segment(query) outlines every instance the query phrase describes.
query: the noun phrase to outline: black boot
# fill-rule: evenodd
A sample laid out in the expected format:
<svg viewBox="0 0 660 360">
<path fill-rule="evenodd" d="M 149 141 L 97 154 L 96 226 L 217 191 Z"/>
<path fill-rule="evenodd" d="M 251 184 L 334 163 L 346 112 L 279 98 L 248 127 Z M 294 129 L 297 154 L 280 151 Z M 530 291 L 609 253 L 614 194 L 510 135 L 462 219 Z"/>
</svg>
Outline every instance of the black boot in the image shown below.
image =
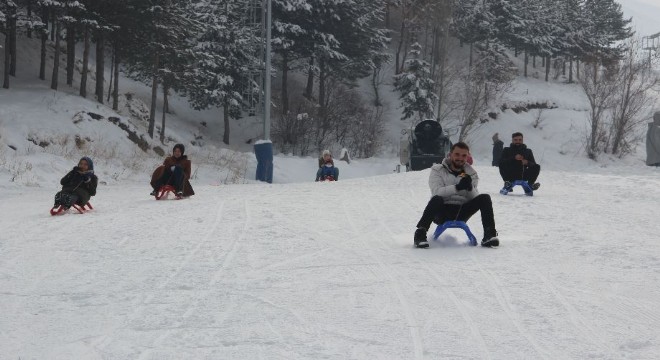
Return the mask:
<svg viewBox="0 0 660 360">
<path fill-rule="evenodd" d="M 414 243 L 417 248 L 425 248 L 429 247 L 429 244 L 427 240 L 427 229 L 420 227 L 415 231 L 414 239 Z"/>
<path fill-rule="evenodd" d="M 498 235 L 496 230 L 494 229 L 485 229 L 484 232 L 484 238 L 482 239 L 481 246 L 486 247 L 494 247 L 499 246 L 499 240 L 497 236 Z"/>
</svg>

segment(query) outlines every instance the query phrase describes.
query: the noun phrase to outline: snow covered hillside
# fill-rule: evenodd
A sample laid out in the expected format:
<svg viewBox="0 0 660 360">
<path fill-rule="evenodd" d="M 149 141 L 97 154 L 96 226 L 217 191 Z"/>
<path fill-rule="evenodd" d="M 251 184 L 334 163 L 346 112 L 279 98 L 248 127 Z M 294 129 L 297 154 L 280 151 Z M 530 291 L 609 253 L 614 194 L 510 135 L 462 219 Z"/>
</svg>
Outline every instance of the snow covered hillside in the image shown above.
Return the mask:
<svg viewBox="0 0 660 360">
<path fill-rule="evenodd" d="M 465 246 L 465 235 L 457 231 L 445 234 L 427 250 L 412 247 L 414 227 L 429 196 L 428 171 L 364 178 L 328 183 L 196 186 L 197 195 L 182 201 L 156 201 L 146 196 L 145 185 L 117 184 L 100 188 L 93 212 L 52 217 L 47 213 L 54 188 L 4 188 L 0 204 L 2 236 L 0 256 L 0 359 L 525 359 L 656 359 L 660 351 L 660 307 L 660 249 L 657 205 L 660 201 L 660 173 L 657 168 L 639 167 L 618 175 L 577 172 L 541 171 L 542 188 L 531 199 L 517 191 L 505 197 L 496 193 L 501 183 L 495 167 L 479 166 L 482 192 L 492 193 L 501 245 L 498 249 Z M 479 238 L 483 234 L 478 214 L 468 223 Z"/>
</svg>

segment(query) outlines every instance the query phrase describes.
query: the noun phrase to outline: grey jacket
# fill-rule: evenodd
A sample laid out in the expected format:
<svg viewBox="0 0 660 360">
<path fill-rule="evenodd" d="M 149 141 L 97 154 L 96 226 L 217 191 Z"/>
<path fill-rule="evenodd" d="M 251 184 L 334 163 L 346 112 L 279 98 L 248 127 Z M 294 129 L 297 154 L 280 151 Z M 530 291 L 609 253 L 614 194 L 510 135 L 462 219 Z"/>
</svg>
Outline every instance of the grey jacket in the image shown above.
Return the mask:
<svg viewBox="0 0 660 360">
<path fill-rule="evenodd" d="M 447 157 L 441 164 L 436 164 L 431 167 L 431 171 L 429 179 L 429 185 L 433 196 L 439 196 L 443 198 L 445 204 L 450 204 L 461 205 L 477 196 L 479 193 L 477 187 L 479 179 L 477 173 L 472 166 L 466 163 L 463 168 L 463 171 L 472 178 L 473 189 L 471 191 L 463 190 L 457 191 L 455 186 L 462 178 L 450 170 L 450 161 Z"/>
</svg>

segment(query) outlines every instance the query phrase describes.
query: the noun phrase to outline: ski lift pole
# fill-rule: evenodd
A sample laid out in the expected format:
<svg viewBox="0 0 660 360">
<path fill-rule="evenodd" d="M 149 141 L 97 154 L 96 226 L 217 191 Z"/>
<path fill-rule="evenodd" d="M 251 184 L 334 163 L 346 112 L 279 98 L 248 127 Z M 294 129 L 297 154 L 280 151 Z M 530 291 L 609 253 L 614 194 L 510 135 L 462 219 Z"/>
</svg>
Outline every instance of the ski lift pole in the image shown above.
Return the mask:
<svg viewBox="0 0 660 360">
<path fill-rule="evenodd" d="M 270 116 L 271 94 L 271 34 L 272 12 L 272 0 L 264 0 L 266 4 L 265 30 L 266 34 L 265 45 L 265 57 L 264 80 L 263 84 L 264 88 L 264 139 L 256 142 L 254 146 L 255 152 L 257 159 L 256 180 L 272 183 L 273 173 L 273 146 L 270 137 Z"/>
</svg>

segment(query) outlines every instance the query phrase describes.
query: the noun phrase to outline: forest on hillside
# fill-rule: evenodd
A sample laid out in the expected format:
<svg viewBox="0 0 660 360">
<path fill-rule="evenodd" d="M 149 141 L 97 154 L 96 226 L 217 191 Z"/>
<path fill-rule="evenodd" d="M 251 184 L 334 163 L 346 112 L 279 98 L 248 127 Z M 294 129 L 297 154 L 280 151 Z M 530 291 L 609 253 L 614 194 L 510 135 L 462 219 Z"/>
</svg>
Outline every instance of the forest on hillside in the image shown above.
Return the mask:
<svg viewBox="0 0 660 360">
<path fill-rule="evenodd" d="M 432 119 L 457 128 L 460 141 L 466 139 L 517 75 L 528 76 L 528 67 L 543 66 L 546 82 L 564 75 L 568 82 L 580 82 L 590 102 L 588 153 L 593 159 L 603 152 L 624 155 L 636 140 L 631 131 L 648 102 L 648 91 L 656 85 L 656 76 L 647 76 L 651 64 L 638 56 L 639 46 L 618 3 L 613 0 L 272 0 L 273 102 L 273 139 L 282 151 L 304 155 L 338 144 L 350 148 L 356 158 L 375 155 L 383 143 L 383 82 L 394 73 L 394 87 L 400 97 L 404 120 Z M 11 90 L 12 78 L 21 64 L 40 64 L 32 71 L 57 91 L 61 72 L 65 71 L 67 86 L 78 88 L 81 97 L 93 96 L 100 103 L 109 102 L 116 110 L 120 93 L 120 73 L 152 86 L 148 134 L 155 137 L 157 97 L 163 100 L 160 140 L 164 141 L 168 97 L 173 91 L 186 98 L 195 109 L 221 108 L 225 144 L 230 142 L 229 121 L 256 115 L 261 110 L 264 66 L 264 23 L 267 0 L 0 0 L 0 31 L 3 35 L 3 88 Z M 40 58 L 27 62 L 18 58 L 17 46 L 21 41 L 40 45 Z M 368 80 L 372 90 L 369 99 L 355 91 L 358 80 Z M 510 59 L 522 56 L 525 65 L 519 70 Z M 76 47 L 82 48 L 82 58 L 77 57 Z"/>
</svg>

